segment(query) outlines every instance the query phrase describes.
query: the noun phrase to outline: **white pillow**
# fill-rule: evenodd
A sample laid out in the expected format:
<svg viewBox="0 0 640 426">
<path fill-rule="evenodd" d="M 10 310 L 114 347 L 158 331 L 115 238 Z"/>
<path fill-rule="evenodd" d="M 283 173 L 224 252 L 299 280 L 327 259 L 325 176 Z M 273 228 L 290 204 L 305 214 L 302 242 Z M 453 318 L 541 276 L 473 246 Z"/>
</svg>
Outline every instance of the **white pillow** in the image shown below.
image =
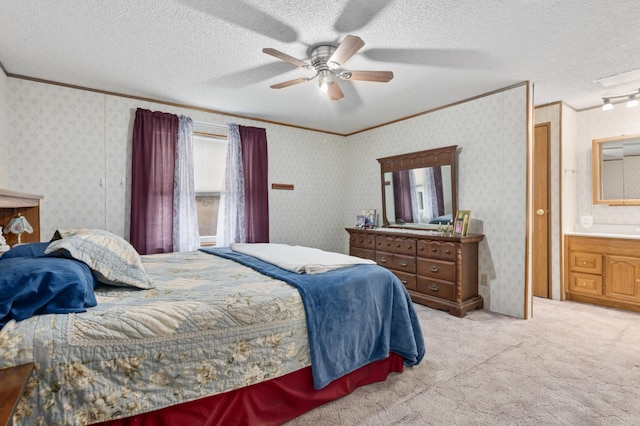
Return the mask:
<svg viewBox="0 0 640 426">
<path fill-rule="evenodd" d="M 98 281 L 107 284 L 118 286 L 130 286 L 142 289 L 155 288 L 154 284 L 149 280 L 143 266 L 139 255 L 132 245 L 120 237 L 107 231 L 94 229 L 74 229 L 72 230 L 59 230 L 55 232 L 51 242 L 45 251 L 45 254 L 57 253 L 65 257 L 69 257 L 84 263 L 94 272 Z"/>
</svg>

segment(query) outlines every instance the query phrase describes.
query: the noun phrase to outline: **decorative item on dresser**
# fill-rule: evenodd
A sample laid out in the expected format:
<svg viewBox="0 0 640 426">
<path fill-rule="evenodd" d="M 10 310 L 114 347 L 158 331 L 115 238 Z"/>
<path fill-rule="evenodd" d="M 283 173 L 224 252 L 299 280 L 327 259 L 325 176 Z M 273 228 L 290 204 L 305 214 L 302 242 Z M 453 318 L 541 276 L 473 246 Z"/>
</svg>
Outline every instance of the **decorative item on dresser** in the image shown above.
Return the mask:
<svg viewBox="0 0 640 426">
<path fill-rule="evenodd" d="M 437 232 L 405 229 L 382 228 L 371 230 L 365 230 L 357 228 L 345 228 L 350 235 L 350 255 L 373 260 L 378 264 L 392 271 L 404 284 L 414 302 L 438 309 L 444 310 L 455 316 L 464 317 L 468 311 L 483 308 L 483 299 L 478 293 L 478 244 L 484 237 L 483 235 L 453 236 L 438 235 Z"/>
<path fill-rule="evenodd" d="M 569 235 L 565 235 L 565 284 L 567 299 L 640 312 L 640 241 L 636 238 L 622 238 Z"/>
<path fill-rule="evenodd" d="M 8 228 L 10 221 L 17 216 L 20 215 L 24 217 L 32 227 L 33 233 L 23 233 L 20 239 L 22 243 L 35 242 L 40 242 L 40 200 L 45 197 L 38 195 L 23 193 L 2 189 L 0 189 L 0 226 Z M 4 234 L 7 244 L 12 246 L 18 243 L 18 235 L 11 233 Z"/>
</svg>

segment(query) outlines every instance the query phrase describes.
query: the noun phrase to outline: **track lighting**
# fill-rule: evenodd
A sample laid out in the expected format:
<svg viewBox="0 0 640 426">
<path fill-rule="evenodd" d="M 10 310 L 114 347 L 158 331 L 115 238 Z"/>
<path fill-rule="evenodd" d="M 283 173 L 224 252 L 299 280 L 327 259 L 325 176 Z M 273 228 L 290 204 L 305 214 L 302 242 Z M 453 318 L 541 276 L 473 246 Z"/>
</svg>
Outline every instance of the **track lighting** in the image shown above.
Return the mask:
<svg viewBox="0 0 640 426">
<path fill-rule="evenodd" d="M 640 89 L 639 89 L 631 93 L 622 94 L 618 95 L 607 96 L 602 98 L 603 100 L 602 110 L 607 111 L 613 109 L 613 105 L 610 99 L 623 98 L 628 98 L 627 104 L 626 104 L 628 108 L 636 107 L 640 104 L 636 98 L 636 95 L 640 94 Z"/>
</svg>

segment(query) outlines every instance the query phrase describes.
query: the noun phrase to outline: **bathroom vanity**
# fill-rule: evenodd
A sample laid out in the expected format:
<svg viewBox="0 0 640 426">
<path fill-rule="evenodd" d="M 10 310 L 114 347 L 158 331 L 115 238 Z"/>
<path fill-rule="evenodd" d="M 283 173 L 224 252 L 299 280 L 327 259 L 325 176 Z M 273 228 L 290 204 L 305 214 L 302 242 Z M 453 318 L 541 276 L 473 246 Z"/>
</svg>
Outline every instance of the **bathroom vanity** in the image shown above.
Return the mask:
<svg viewBox="0 0 640 426">
<path fill-rule="evenodd" d="M 632 235 L 628 237 L 609 235 L 570 234 L 565 236 L 565 288 L 567 299 L 624 309 L 640 312 L 640 236 Z"/>
</svg>

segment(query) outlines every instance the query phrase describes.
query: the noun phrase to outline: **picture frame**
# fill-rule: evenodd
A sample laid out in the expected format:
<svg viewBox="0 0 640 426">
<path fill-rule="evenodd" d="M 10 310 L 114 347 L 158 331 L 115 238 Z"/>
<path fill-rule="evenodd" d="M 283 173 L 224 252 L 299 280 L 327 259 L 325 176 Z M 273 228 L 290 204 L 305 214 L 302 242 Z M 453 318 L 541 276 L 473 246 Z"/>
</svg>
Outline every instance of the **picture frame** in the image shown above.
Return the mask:
<svg viewBox="0 0 640 426">
<path fill-rule="evenodd" d="M 366 220 L 366 216 L 364 215 L 356 215 L 356 222 L 355 226 L 359 228 L 364 228 L 365 226 Z"/>
<path fill-rule="evenodd" d="M 471 210 L 458 210 L 454 221 L 454 225 L 453 234 L 459 236 L 467 236 L 468 232 L 471 214 Z"/>
<path fill-rule="evenodd" d="M 377 222 L 377 218 L 376 211 L 375 209 L 363 209 L 362 213 L 365 217 L 365 226 L 370 227 L 375 227 Z"/>
</svg>

